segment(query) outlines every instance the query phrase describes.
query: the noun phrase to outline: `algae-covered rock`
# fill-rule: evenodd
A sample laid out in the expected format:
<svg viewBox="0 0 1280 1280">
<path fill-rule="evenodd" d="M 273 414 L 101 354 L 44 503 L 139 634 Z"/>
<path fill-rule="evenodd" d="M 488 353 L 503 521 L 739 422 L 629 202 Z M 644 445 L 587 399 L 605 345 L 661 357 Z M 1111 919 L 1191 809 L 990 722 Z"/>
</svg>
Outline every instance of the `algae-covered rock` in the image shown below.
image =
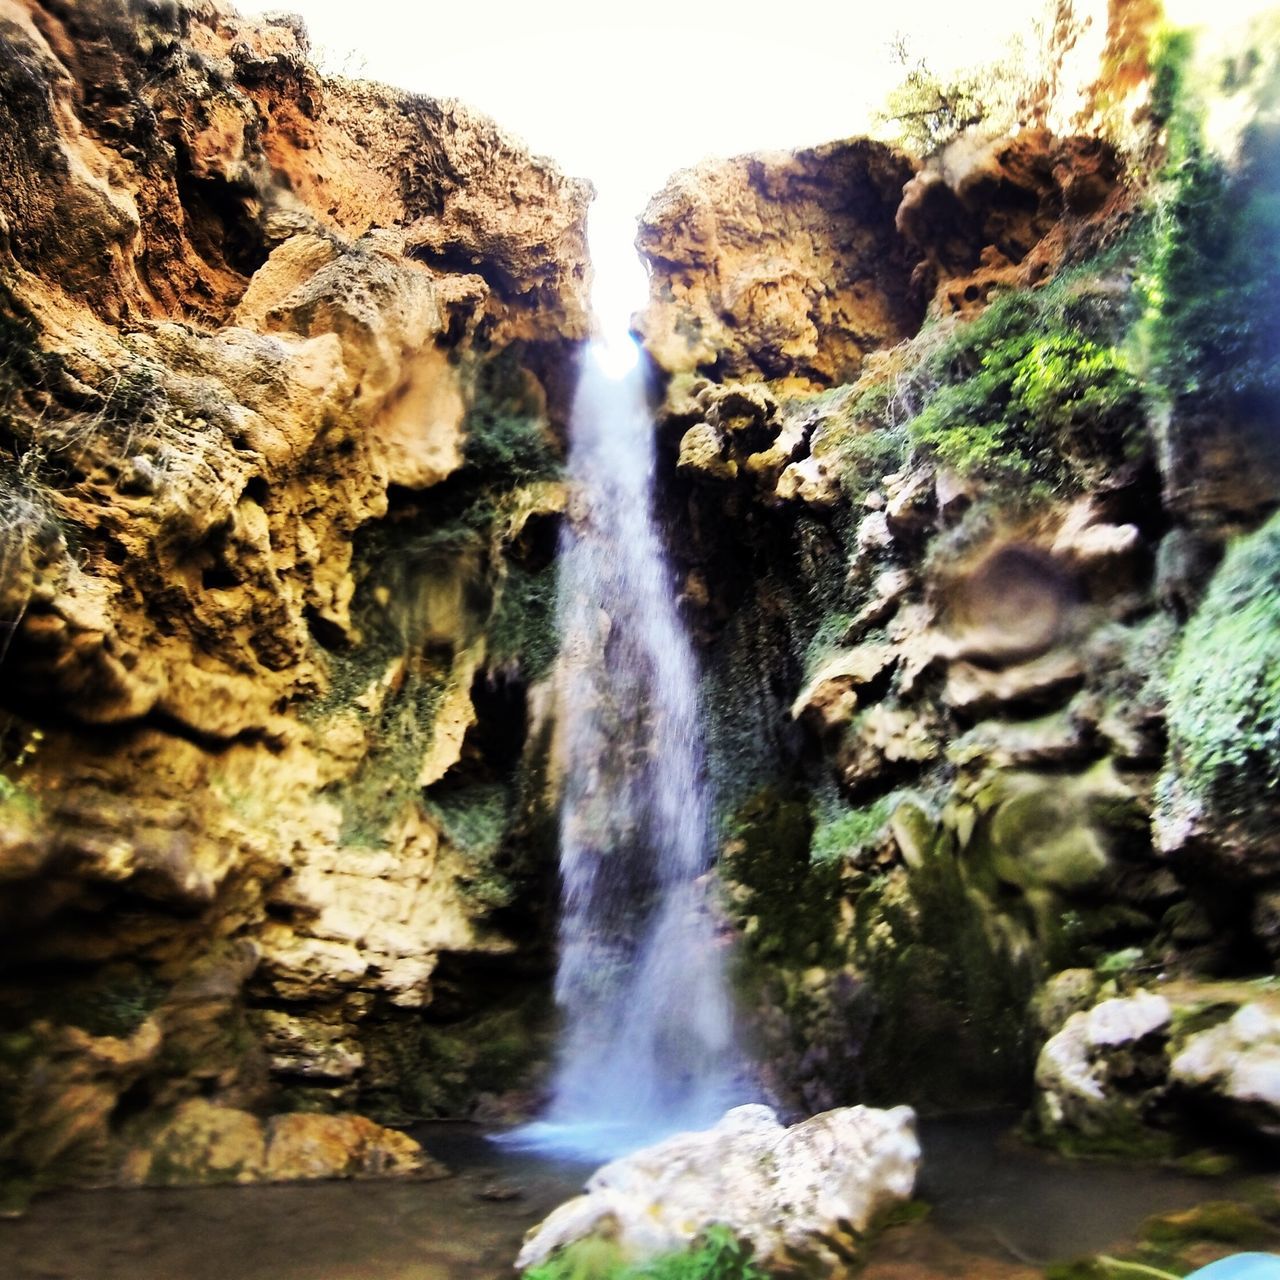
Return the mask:
<svg viewBox="0 0 1280 1280">
<path fill-rule="evenodd" d="M 1127 1139 L 1139 1129 L 1147 1111 L 1164 1086 L 1168 1068 L 1166 1047 L 1172 1016 L 1170 1005 L 1162 996 L 1144 990 L 1128 997 L 1107 999 L 1088 1010 L 1070 1014 L 1061 1030 L 1044 1045 L 1036 1065 L 1039 1122 L 1048 1132 L 1070 1131 L 1101 1144 L 1118 1135 Z"/>
</svg>

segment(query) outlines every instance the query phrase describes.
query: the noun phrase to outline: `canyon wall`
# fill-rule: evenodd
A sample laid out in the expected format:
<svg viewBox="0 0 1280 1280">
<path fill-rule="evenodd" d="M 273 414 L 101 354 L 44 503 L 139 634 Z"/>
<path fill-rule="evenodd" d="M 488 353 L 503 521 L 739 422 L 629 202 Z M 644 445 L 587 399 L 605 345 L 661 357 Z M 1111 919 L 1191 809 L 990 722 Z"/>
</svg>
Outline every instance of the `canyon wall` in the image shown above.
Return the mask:
<svg viewBox="0 0 1280 1280">
<path fill-rule="evenodd" d="M 1204 1114 L 1246 1137 L 1276 1132 L 1280 1101 L 1268 1074 L 1280 1033 L 1275 793 L 1280 774 L 1275 688 L 1280 480 L 1268 430 L 1279 392 L 1273 18 L 1238 32 L 1231 60 L 1118 4 L 1107 39 L 1128 51 L 1078 103 L 1008 137 L 964 136 L 922 161 L 867 140 L 707 164 L 676 176 L 648 207 L 637 242 L 651 269 L 651 304 L 637 323 L 656 370 L 666 509 L 687 612 L 703 650 L 727 910 L 739 940 L 740 979 L 773 1095 L 804 1114 L 849 1101 L 910 1102 L 927 1109 L 1031 1103 L 1038 1135 L 1072 1151 L 1168 1153 Z M 1214 139 L 1212 122 L 1226 119 L 1253 123 Z M 1093 132 L 1056 134 L 1071 119 Z"/>
<path fill-rule="evenodd" d="M 0 1168 L 11 1181 L 150 1182 L 383 1171 L 421 1163 L 412 1143 L 342 1114 L 355 1106 L 382 1119 L 465 1112 L 535 1052 L 549 946 L 555 836 L 544 784 L 548 724 L 540 691 L 552 656 L 556 527 L 563 507 L 561 426 L 578 346 L 587 334 L 585 212 L 592 193 L 462 106 L 317 74 L 301 26 L 289 18 L 241 19 L 217 0 L 6 0 L 0 7 L 0 679 Z"/>
</svg>

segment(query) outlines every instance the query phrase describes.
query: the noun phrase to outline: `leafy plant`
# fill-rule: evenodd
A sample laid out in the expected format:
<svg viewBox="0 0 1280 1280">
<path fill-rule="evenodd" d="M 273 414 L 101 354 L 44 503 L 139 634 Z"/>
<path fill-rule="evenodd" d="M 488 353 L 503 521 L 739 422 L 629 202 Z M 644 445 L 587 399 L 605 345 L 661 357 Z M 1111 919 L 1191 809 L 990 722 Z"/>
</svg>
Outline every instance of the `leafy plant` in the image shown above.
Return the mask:
<svg viewBox="0 0 1280 1280">
<path fill-rule="evenodd" d="M 1257 532 L 1236 542 L 1229 550 L 1200 607 L 1186 628 L 1169 677 L 1169 760 L 1159 788 L 1162 801 L 1168 805 L 1178 789 L 1225 817 L 1266 821 L 1266 811 L 1258 813 L 1260 796 L 1280 791 L 1280 518 L 1278 514 Z"/>
<path fill-rule="evenodd" d="M 1135 449 L 1141 417 L 1140 388 L 1117 347 L 1105 346 L 1069 329 L 1045 334 L 1035 329 L 1013 331 L 983 350 L 970 374 L 941 388 L 908 426 L 914 443 L 962 473 L 1012 481 L 1039 481 L 1054 489 L 1073 489 L 1085 486 L 1094 466 L 1116 462 Z"/>
<path fill-rule="evenodd" d="M 766 1274 L 752 1261 L 750 1246 L 739 1241 L 727 1227 L 717 1224 L 708 1228 L 688 1250 L 661 1256 L 647 1262 L 628 1264 L 621 1261 L 617 1247 L 613 1242 L 597 1238 L 589 1238 L 571 1245 L 551 1259 L 525 1273 L 525 1280 L 767 1280 Z"/>
</svg>

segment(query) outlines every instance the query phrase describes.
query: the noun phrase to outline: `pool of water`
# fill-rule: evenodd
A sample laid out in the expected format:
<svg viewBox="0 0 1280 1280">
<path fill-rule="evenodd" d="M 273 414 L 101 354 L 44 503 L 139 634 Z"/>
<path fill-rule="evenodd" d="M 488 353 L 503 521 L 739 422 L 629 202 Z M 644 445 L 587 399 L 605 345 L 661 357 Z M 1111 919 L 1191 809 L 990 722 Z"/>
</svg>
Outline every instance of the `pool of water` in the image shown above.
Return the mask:
<svg viewBox="0 0 1280 1280">
<path fill-rule="evenodd" d="M 39 1199 L 25 1218 L 0 1223 L 0 1278 L 12 1280 L 507 1280 L 524 1231 L 580 1187 L 591 1167 L 496 1145 L 474 1126 L 429 1126 L 417 1133 L 432 1154 L 457 1172 L 449 1179 L 414 1183 L 335 1183 L 293 1186 L 58 1193 Z M 928 1223 L 887 1236 L 866 1275 L 870 1280 L 962 1276 L 1007 1280 L 1036 1275 L 1043 1264 L 1106 1249 L 1132 1234 L 1145 1216 L 1227 1195 L 1229 1187 L 1162 1171 L 1065 1162 L 1019 1146 L 1008 1134 L 1009 1118 L 985 1116 L 930 1121 L 921 1128 L 925 1154 L 919 1193 L 934 1205 Z"/>
</svg>

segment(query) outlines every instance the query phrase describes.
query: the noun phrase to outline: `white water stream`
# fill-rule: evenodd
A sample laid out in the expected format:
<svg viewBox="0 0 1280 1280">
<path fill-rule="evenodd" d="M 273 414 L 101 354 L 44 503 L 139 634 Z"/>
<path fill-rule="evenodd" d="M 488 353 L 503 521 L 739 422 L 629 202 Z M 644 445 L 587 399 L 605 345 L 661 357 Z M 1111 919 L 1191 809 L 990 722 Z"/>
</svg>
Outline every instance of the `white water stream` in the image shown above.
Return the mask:
<svg viewBox="0 0 1280 1280">
<path fill-rule="evenodd" d="M 562 532 L 558 614 L 562 651 L 557 672 L 557 766 L 563 785 L 560 831 L 561 911 L 556 997 L 564 1025 L 550 1108 L 542 1120 L 512 1135 L 520 1143 L 594 1157 L 610 1157 L 678 1130 L 705 1127 L 748 1094 L 725 972 L 725 951 L 707 900 L 711 843 L 695 658 L 678 616 L 673 578 L 652 513 L 653 429 L 642 366 L 626 331 L 592 345 L 583 362 L 570 422 L 570 511 Z"/>
</svg>

